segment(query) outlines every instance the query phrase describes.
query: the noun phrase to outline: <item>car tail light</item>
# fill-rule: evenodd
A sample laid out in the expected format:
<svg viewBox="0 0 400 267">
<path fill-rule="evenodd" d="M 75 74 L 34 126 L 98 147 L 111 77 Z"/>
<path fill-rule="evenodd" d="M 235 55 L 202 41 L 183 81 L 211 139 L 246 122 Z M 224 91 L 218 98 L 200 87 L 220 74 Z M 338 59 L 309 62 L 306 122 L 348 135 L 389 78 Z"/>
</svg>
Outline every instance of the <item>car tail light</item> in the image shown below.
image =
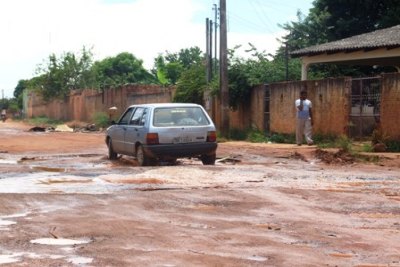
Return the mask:
<svg viewBox="0 0 400 267">
<path fill-rule="evenodd" d="M 214 131 L 208 131 L 207 134 L 207 142 L 216 142 L 217 138 L 216 132 Z"/>
<path fill-rule="evenodd" d="M 158 135 L 157 133 L 147 133 L 146 138 L 146 143 L 149 145 L 154 145 L 159 144 L 159 140 Z"/>
</svg>

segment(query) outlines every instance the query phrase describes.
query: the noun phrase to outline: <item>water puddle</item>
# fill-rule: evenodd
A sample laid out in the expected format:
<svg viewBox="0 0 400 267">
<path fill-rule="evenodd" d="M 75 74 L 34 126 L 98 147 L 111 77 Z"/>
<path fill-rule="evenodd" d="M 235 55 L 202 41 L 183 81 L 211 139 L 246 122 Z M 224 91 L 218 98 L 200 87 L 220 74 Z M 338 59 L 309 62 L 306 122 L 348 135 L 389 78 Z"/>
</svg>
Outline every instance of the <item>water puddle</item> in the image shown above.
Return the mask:
<svg viewBox="0 0 400 267">
<path fill-rule="evenodd" d="M 30 214 L 28 213 L 30 212 L 25 212 L 27 213 L 20 213 L 8 215 L 0 216 L 0 220 L 6 218 L 13 218 L 25 217 Z"/>
<path fill-rule="evenodd" d="M 4 255 L 0 255 L 0 264 L 14 263 L 20 261 L 20 257 L 21 255 L 19 252 L 18 254 Z"/>
<path fill-rule="evenodd" d="M 247 258 L 247 259 L 252 261 L 263 262 L 268 260 L 268 258 L 261 256 L 254 255 L 252 256 Z"/>
<path fill-rule="evenodd" d="M 88 240 L 79 240 L 69 239 L 57 238 L 59 239 L 53 238 L 39 238 L 41 239 L 36 239 L 29 241 L 34 244 L 51 245 L 62 245 L 60 246 L 67 245 L 75 245 L 86 244 L 92 241 Z"/>
<path fill-rule="evenodd" d="M 88 264 L 92 263 L 93 259 L 92 258 L 82 257 L 71 257 L 73 258 L 69 258 L 68 261 L 69 262 L 73 264 L 80 265 L 84 264 Z"/>
<path fill-rule="evenodd" d="M 16 222 L 8 220 L 4 220 L 0 218 L 0 230 L 6 226 L 10 226 L 11 225 L 16 224 Z"/>
<path fill-rule="evenodd" d="M 16 160 L 2 159 L 0 159 L 0 164 L 18 164 L 18 161 Z"/>
</svg>

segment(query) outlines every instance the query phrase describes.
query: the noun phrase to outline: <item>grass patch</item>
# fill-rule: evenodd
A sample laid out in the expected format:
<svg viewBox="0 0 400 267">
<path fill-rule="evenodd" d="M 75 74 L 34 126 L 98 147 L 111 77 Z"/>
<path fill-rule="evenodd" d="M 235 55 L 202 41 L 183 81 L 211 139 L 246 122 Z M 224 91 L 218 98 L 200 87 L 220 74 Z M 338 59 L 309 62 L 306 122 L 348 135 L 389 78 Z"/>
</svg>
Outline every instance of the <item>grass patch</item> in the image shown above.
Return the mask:
<svg viewBox="0 0 400 267">
<path fill-rule="evenodd" d="M 255 143 L 260 143 L 267 142 L 269 141 L 267 137 L 265 136 L 264 132 L 257 130 L 251 130 L 247 133 L 247 137 L 246 140 Z"/>
<path fill-rule="evenodd" d="M 43 127 L 50 126 L 56 126 L 60 124 L 63 124 L 64 122 L 60 120 L 51 119 L 47 117 L 43 116 L 38 116 L 40 117 L 35 117 L 28 119 L 27 118 L 27 123 L 35 126 L 39 126 Z"/>
<path fill-rule="evenodd" d="M 273 142 L 274 143 L 281 143 L 292 144 L 296 143 L 296 141 L 295 134 L 286 134 L 278 133 L 274 133 L 269 137 L 269 141 Z"/>
<path fill-rule="evenodd" d="M 109 118 L 107 114 L 108 113 L 102 112 L 98 112 L 94 114 L 92 118 L 93 121 L 96 126 L 96 127 L 101 128 L 105 128 L 109 126 L 110 122 L 109 123 Z"/>
<path fill-rule="evenodd" d="M 255 143 L 259 143 L 268 142 L 269 140 L 262 131 L 255 129 L 249 129 L 243 130 L 232 128 L 234 129 L 230 129 L 229 133 L 229 137 L 225 137 L 220 135 L 220 133 L 217 133 L 217 136 L 218 142 L 225 142 L 230 140 L 235 141 L 247 141 Z"/>
<path fill-rule="evenodd" d="M 400 152 L 400 141 L 392 140 L 387 140 L 385 143 L 388 152 Z"/>
</svg>

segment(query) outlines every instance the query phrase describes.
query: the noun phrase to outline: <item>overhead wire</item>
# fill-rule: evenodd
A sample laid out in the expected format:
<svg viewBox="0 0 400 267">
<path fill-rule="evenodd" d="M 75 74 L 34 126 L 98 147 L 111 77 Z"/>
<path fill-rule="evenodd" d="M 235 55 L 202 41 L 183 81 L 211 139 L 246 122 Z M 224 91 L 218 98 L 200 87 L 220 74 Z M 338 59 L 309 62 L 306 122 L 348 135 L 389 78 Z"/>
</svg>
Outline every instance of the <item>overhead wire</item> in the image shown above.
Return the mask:
<svg viewBox="0 0 400 267">
<path fill-rule="evenodd" d="M 256 0 L 256 1 L 251 0 L 249 1 L 253 8 L 254 12 L 257 16 L 259 20 L 265 27 L 270 32 L 272 32 L 271 27 L 272 22 L 270 20 L 267 14 L 264 10 L 263 6 L 261 5 L 259 1 Z"/>
</svg>

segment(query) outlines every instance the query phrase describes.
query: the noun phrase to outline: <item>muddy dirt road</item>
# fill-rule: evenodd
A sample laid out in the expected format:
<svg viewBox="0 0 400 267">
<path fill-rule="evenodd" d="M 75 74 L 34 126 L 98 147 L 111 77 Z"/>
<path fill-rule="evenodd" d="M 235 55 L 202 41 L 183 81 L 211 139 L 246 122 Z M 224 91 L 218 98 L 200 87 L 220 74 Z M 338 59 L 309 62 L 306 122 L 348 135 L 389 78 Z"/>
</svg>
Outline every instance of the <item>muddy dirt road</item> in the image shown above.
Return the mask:
<svg viewBox="0 0 400 267">
<path fill-rule="evenodd" d="M 29 126 L 8 121 L 0 124 L 0 265 L 5 266 L 400 266 L 400 156 L 387 153 L 386 158 L 374 164 L 361 163 L 338 165 L 326 165 L 314 157 L 315 147 L 231 142 L 219 144 L 218 157 L 232 156 L 240 160 L 234 164 L 230 162 L 219 162 L 214 166 L 204 166 L 197 160 L 181 160 L 174 166 L 138 167 L 134 159 L 125 157 L 113 162 L 107 160 L 103 133 L 41 133 L 27 132 Z"/>
</svg>

